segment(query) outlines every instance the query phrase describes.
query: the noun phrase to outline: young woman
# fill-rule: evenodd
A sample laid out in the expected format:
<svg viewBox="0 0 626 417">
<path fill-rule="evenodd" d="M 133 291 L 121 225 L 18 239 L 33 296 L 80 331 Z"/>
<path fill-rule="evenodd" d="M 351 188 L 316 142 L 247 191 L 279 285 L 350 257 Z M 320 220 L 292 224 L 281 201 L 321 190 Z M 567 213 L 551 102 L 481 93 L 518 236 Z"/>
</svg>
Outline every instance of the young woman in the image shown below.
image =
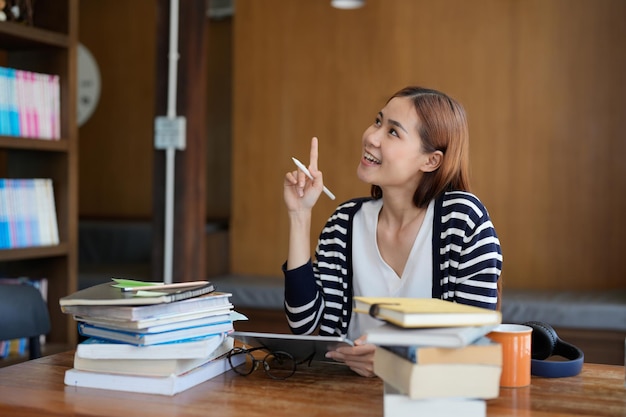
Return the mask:
<svg viewBox="0 0 626 417">
<path fill-rule="evenodd" d="M 355 342 L 355 347 L 337 349 L 326 356 L 344 362 L 361 375 L 372 376 L 374 345 L 364 343 L 364 331 L 382 322 L 363 314 L 352 314 L 353 296 L 436 298 L 494 309 L 498 302 L 498 280 L 501 272 L 502 258 L 499 241 L 487 211 L 478 198 L 469 192 L 468 169 L 468 127 L 463 106 L 439 91 L 417 87 L 407 87 L 395 93 L 378 113 L 373 124 L 366 129 L 362 138 L 362 154 L 357 170 L 358 178 L 371 185 L 371 197 L 354 199 L 341 204 L 328 220 L 319 238 L 315 262 L 311 260 L 310 235 L 311 211 L 323 189 L 323 175 L 317 168 L 318 146 L 316 137 L 311 142 L 309 170 L 314 179 L 310 180 L 300 171 L 287 172 L 284 183 L 284 196 L 290 222 L 289 253 L 283 269 L 285 277 L 285 310 L 291 330 L 297 334 L 346 335 Z"/>
</svg>

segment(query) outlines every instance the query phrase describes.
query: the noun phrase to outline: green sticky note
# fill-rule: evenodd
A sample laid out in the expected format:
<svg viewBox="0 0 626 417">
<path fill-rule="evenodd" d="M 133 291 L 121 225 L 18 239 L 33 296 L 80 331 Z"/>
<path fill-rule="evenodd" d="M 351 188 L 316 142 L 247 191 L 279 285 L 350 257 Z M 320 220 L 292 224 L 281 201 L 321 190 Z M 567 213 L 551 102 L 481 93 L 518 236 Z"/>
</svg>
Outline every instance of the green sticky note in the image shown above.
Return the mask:
<svg viewBox="0 0 626 417">
<path fill-rule="evenodd" d="M 117 283 L 112 286 L 119 288 L 133 288 L 147 286 L 162 285 L 162 283 L 154 282 L 147 282 L 135 280 L 124 279 L 116 278 L 111 279 Z"/>
</svg>

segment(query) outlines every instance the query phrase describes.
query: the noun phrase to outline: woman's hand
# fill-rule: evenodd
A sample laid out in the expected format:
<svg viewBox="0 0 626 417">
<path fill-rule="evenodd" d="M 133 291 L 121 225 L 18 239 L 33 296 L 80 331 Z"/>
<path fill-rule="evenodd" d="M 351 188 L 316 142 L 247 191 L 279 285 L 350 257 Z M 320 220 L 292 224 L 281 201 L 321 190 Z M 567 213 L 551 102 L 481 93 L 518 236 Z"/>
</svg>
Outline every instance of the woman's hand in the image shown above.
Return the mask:
<svg viewBox="0 0 626 417">
<path fill-rule="evenodd" d="M 371 377 L 375 376 L 373 369 L 373 364 L 374 354 L 376 347 L 375 345 L 365 343 L 365 336 L 361 336 L 354 342 L 355 346 L 351 347 L 343 346 L 327 353 L 326 357 L 344 363 L 349 366 L 352 370 L 360 375 L 367 377 Z"/>
<path fill-rule="evenodd" d="M 308 168 L 314 180 L 310 180 L 303 171 L 297 170 L 286 173 L 284 183 L 284 197 L 287 208 L 289 212 L 298 212 L 304 210 L 310 210 L 316 203 L 323 189 L 323 177 L 321 171 L 317 170 L 318 154 L 318 141 L 316 137 L 311 140 L 310 161 Z"/>
</svg>

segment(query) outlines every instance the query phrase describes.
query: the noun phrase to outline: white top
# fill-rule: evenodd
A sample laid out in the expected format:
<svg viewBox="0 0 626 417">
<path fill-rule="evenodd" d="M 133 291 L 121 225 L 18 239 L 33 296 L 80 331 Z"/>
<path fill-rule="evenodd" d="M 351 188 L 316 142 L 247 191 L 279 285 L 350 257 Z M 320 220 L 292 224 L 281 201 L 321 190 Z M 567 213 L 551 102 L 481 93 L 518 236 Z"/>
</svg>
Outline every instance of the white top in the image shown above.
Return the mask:
<svg viewBox="0 0 626 417">
<path fill-rule="evenodd" d="M 382 199 L 365 202 L 354 218 L 352 242 L 353 248 L 353 278 L 354 296 L 399 297 L 432 298 L 432 242 L 434 207 L 434 200 L 429 204 L 423 222 L 417 235 L 401 277 L 384 261 L 378 249 L 376 232 L 379 214 L 382 207 Z M 384 323 L 365 314 L 353 312 L 349 326 L 348 337 L 352 340 L 358 339 L 368 328 L 370 328 Z"/>
</svg>

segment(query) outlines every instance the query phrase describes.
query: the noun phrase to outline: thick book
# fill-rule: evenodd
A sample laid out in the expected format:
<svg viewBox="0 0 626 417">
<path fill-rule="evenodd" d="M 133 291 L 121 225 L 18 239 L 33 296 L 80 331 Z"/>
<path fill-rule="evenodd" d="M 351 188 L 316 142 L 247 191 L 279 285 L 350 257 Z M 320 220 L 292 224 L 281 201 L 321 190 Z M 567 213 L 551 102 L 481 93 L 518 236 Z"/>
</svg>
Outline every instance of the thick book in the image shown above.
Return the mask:
<svg viewBox="0 0 626 417">
<path fill-rule="evenodd" d="M 122 288 L 118 287 L 115 282 L 110 282 L 89 287 L 75 292 L 60 299 L 59 303 L 62 308 L 66 306 L 88 306 L 92 305 L 105 306 L 151 305 L 168 303 L 197 297 L 214 291 L 215 289 L 212 283 L 208 282 L 200 285 L 191 287 L 175 288 L 147 291 L 126 291 Z"/>
<path fill-rule="evenodd" d="M 383 406 L 384 416 L 389 417 L 406 417 L 425 416 L 448 417 L 485 417 L 487 413 L 486 401 L 478 399 L 460 398 L 415 399 L 413 399 L 403 394 L 388 383 L 384 383 Z"/>
<path fill-rule="evenodd" d="M 222 356 L 181 375 L 172 375 L 165 377 L 153 377 L 134 375 L 123 375 L 107 373 L 83 371 L 72 368 L 65 372 L 64 383 L 69 386 L 141 393 L 165 395 L 171 396 L 189 389 L 224 373 L 230 370 L 231 366 L 227 357 Z M 236 355 L 232 358 L 235 366 L 245 361 L 245 355 Z"/>
<path fill-rule="evenodd" d="M 115 330 L 138 331 L 148 333 L 156 333 L 179 329 L 181 328 L 199 326 L 225 322 L 231 320 L 231 311 L 229 307 L 228 309 L 204 312 L 202 315 L 189 315 L 177 316 L 177 320 L 167 320 L 135 321 L 129 321 L 102 319 L 97 318 L 76 316 L 74 317 L 76 321 L 92 325 Z"/>
<path fill-rule="evenodd" d="M 456 398 L 492 399 L 498 397 L 501 371 L 502 367 L 498 365 L 492 365 L 469 363 L 416 364 L 386 349 L 377 348 L 374 355 L 374 373 L 397 390 L 413 399 Z"/>
<path fill-rule="evenodd" d="M 234 339 L 226 337 L 213 351 L 202 357 L 197 358 L 177 359 L 94 359 L 84 358 L 75 353 L 74 358 L 74 368 L 83 371 L 111 373 L 116 374 L 163 377 L 183 374 L 208 362 L 226 354 L 233 348 Z"/>
<path fill-rule="evenodd" d="M 502 366 L 502 348 L 501 344 L 497 343 L 486 337 L 484 337 L 470 345 L 459 347 L 447 347 L 425 346 L 412 345 L 408 346 L 379 346 L 380 349 L 386 349 L 414 363 L 421 364 L 442 364 L 446 363 L 453 364 L 480 364 Z"/>
<path fill-rule="evenodd" d="M 356 312 L 370 315 L 402 327 L 447 327 L 476 326 L 501 323 L 501 315 L 499 311 L 432 298 L 375 297 L 354 297 Z"/>
<path fill-rule="evenodd" d="M 202 358 L 207 356 L 220 345 L 226 336 L 225 334 L 215 335 L 195 338 L 168 343 L 145 346 L 140 346 L 119 342 L 110 341 L 98 338 L 89 338 L 77 345 L 75 355 L 87 359 L 151 359 L 155 360 L 160 359 L 189 359 Z"/>
<path fill-rule="evenodd" d="M 212 308 L 219 309 L 225 306 L 232 307 L 230 301 L 231 293 L 227 293 L 214 291 L 208 294 L 184 300 L 169 303 L 149 305 L 131 306 L 91 305 L 64 305 L 60 307 L 64 313 L 85 317 L 93 317 L 126 320 L 140 320 L 154 318 L 168 315 L 195 312 Z"/>
<path fill-rule="evenodd" d="M 122 342 L 139 346 L 145 346 L 163 343 L 174 342 L 180 340 L 184 340 L 196 337 L 215 335 L 232 332 L 234 329 L 232 320 L 228 320 L 224 322 L 206 325 L 183 328 L 155 333 L 151 333 L 139 331 L 131 331 L 111 329 L 104 327 L 96 326 L 85 323 L 78 323 L 78 328 L 80 335 L 88 337 L 97 337 L 108 340 Z"/>
<path fill-rule="evenodd" d="M 407 328 L 399 327 L 393 324 L 385 323 L 383 325 L 366 330 L 366 342 L 378 345 L 401 345 L 408 346 L 412 345 L 425 346 L 450 347 L 460 347 L 468 345 L 483 337 L 498 325 L 475 326 L 424 328 Z"/>
</svg>

